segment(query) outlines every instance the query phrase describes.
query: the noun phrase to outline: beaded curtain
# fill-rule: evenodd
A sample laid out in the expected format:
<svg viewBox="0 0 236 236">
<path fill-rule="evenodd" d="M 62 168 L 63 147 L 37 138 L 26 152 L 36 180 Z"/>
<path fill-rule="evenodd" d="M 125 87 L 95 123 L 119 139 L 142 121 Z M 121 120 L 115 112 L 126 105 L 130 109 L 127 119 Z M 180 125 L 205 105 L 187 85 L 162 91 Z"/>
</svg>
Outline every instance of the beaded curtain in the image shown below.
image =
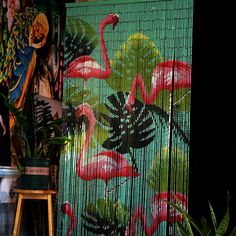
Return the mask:
<svg viewBox="0 0 236 236">
<path fill-rule="evenodd" d="M 193 2 L 188 0 L 158 1 L 131 1 L 102 1 L 90 3 L 76 3 L 66 4 L 67 9 L 65 35 L 63 94 L 63 114 L 66 120 L 64 131 L 70 140 L 65 146 L 60 159 L 57 228 L 57 235 L 177 235 L 176 222 L 184 219 L 166 203 L 166 200 L 176 201 L 187 209 L 188 205 L 188 186 L 190 122 L 192 35 Z"/>
</svg>

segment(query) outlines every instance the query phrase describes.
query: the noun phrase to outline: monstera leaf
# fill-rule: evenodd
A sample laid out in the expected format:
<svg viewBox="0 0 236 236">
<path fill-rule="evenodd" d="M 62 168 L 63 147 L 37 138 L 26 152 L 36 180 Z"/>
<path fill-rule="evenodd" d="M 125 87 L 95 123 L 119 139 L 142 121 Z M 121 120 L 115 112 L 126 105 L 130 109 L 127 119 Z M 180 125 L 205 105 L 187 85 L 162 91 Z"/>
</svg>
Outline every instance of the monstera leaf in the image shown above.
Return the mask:
<svg viewBox="0 0 236 236">
<path fill-rule="evenodd" d="M 137 73 L 141 74 L 144 80 L 144 82 L 148 92 L 150 92 L 151 88 L 151 81 L 153 70 L 155 69 L 156 65 L 160 63 L 163 59 L 160 54 L 160 51 L 156 48 L 154 43 L 149 39 L 147 35 L 140 33 L 135 33 L 130 36 L 127 40 L 127 42 L 125 42 L 120 46 L 120 50 L 115 52 L 115 59 L 111 59 L 110 62 L 113 70 L 109 80 L 106 80 L 107 84 L 112 88 L 117 91 L 130 91 L 132 82 L 134 78 Z"/>
<path fill-rule="evenodd" d="M 109 115 L 105 114 L 99 114 L 106 120 L 106 124 L 104 124 L 107 128 L 110 135 L 108 139 L 104 142 L 102 146 L 107 149 L 112 149 L 118 152 L 123 154 L 130 153 L 130 148 L 134 148 L 136 149 L 145 147 L 153 141 L 155 137 L 155 128 L 152 117 L 149 111 L 142 103 L 137 100 L 136 99 L 133 105 L 133 112 L 130 113 L 126 108 L 125 103 L 126 103 L 127 95 L 122 92 L 120 92 L 111 95 L 107 98 L 110 104 L 106 104 L 107 108 L 110 113 Z"/>
<path fill-rule="evenodd" d="M 186 183 L 188 183 L 188 159 L 184 153 L 180 150 L 179 149 L 175 150 L 173 149 L 171 152 L 171 159 L 170 161 L 169 156 L 169 152 L 167 147 L 164 147 L 161 153 L 158 153 L 157 157 L 154 159 L 150 169 L 148 172 L 147 177 L 147 182 L 149 186 L 157 192 L 168 191 L 169 166 L 171 160 L 171 163 L 171 171 L 170 169 L 171 177 L 171 189 L 176 191 L 177 192 L 185 192 L 187 189 Z"/>
<path fill-rule="evenodd" d="M 124 205 L 119 202 L 114 202 L 110 200 L 100 199 L 94 204 L 95 203 L 89 203 L 85 208 L 81 216 L 82 218 L 82 222 L 83 226 L 86 230 L 95 234 L 105 235 L 109 236 L 114 235 L 124 235 L 125 233 L 126 226 L 128 222 L 128 209 Z"/>
<path fill-rule="evenodd" d="M 67 67 L 69 62 L 70 62 L 74 59 L 80 56 L 86 55 L 90 55 L 98 43 L 98 40 L 95 34 L 95 32 L 92 26 L 87 22 L 79 18 L 74 18 L 68 17 L 67 20 L 67 25 L 65 35 L 65 44 L 64 65 L 66 69 Z"/>
</svg>

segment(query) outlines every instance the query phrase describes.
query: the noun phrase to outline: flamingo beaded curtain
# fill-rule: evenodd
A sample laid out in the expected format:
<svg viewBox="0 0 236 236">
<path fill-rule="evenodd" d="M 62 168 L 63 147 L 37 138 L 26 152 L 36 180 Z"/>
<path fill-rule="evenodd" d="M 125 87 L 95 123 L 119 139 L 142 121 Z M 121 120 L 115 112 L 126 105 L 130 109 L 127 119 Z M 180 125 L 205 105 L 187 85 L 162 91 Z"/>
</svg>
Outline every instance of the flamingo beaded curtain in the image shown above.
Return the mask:
<svg viewBox="0 0 236 236">
<path fill-rule="evenodd" d="M 124 1 L 102 1 L 90 3 L 67 4 L 65 39 L 63 94 L 63 110 L 67 123 L 64 131 L 72 141 L 66 145 L 60 160 L 57 235 L 176 235 L 176 222 L 182 220 L 180 216 L 162 200 L 178 200 L 186 209 L 188 197 L 188 173 L 191 87 L 192 29 L 193 2 L 188 0 L 158 1 L 122 0 Z"/>
</svg>

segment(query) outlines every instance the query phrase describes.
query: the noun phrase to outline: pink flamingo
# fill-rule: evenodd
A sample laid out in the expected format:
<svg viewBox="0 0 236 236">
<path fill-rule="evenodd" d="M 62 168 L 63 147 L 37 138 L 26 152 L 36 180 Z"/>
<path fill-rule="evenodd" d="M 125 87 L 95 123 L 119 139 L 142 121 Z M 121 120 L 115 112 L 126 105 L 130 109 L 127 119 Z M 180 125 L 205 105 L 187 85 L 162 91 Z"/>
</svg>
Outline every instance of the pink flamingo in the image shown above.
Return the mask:
<svg viewBox="0 0 236 236">
<path fill-rule="evenodd" d="M 159 224 L 167 220 L 172 224 L 178 221 L 181 222 L 183 219 L 182 215 L 177 212 L 171 207 L 169 209 L 169 219 L 168 217 L 167 206 L 168 192 L 161 192 L 153 196 L 152 200 L 151 213 L 152 225 L 150 226 L 147 225 L 147 220 L 144 209 L 143 207 L 139 206 L 135 209 L 133 214 L 130 220 L 129 224 L 126 229 L 125 235 L 128 236 L 135 236 L 136 234 L 136 224 L 140 217 L 140 219 L 146 236 L 150 236 L 154 234 L 157 229 Z M 182 205 L 186 208 L 187 207 L 187 203 L 186 196 L 181 193 L 176 193 L 175 195 L 172 191 L 170 194 L 170 201 L 176 202 L 174 201 L 177 200 Z"/>
<path fill-rule="evenodd" d="M 70 236 L 72 234 L 74 227 L 75 229 L 76 223 L 76 217 L 74 213 L 70 203 L 67 201 L 65 201 L 61 206 L 61 210 L 64 215 L 68 215 L 68 216 L 70 220 L 70 224 L 67 230 L 66 236 Z"/>
<path fill-rule="evenodd" d="M 88 118 L 89 124 L 86 134 L 85 140 L 82 146 L 80 154 L 78 161 L 76 165 L 76 169 L 78 176 L 82 179 L 87 181 L 97 179 L 101 179 L 105 181 L 106 187 L 109 180 L 116 177 L 135 177 L 139 176 L 134 167 L 130 166 L 127 161 L 122 154 L 116 152 L 111 150 L 101 152 L 93 157 L 86 160 L 85 159 L 89 143 L 92 137 L 92 135 L 96 121 L 96 119 L 91 108 L 88 104 L 81 104 L 75 112 L 75 116 L 78 118 L 84 115 Z"/>
<path fill-rule="evenodd" d="M 130 107 L 134 104 L 136 88 L 138 86 L 145 104 L 153 104 L 160 92 L 164 89 L 169 90 L 171 93 L 173 89 L 186 88 L 191 88 L 191 65 L 185 62 L 178 61 L 174 60 L 169 60 L 171 61 L 166 61 L 158 64 L 153 73 L 152 78 L 152 88 L 150 96 L 147 94 L 145 85 L 141 75 L 137 74 L 132 82 L 131 91 L 126 102 L 126 106 L 129 111 L 133 109 Z"/>
<path fill-rule="evenodd" d="M 119 20 L 119 15 L 117 14 L 111 13 L 102 20 L 99 27 L 99 31 L 101 47 L 101 52 L 104 63 L 105 69 L 102 69 L 102 68 L 94 59 L 89 56 L 82 56 L 75 59 L 73 61 L 69 63 L 69 66 L 65 74 L 65 77 L 72 78 L 83 78 L 85 82 L 91 77 L 95 78 L 104 79 L 108 78 L 111 73 L 111 68 L 105 45 L 104 38 L 104 30 L 107 25 L 112 24 L 113 24 L 113 30 Z"/>
</svg>

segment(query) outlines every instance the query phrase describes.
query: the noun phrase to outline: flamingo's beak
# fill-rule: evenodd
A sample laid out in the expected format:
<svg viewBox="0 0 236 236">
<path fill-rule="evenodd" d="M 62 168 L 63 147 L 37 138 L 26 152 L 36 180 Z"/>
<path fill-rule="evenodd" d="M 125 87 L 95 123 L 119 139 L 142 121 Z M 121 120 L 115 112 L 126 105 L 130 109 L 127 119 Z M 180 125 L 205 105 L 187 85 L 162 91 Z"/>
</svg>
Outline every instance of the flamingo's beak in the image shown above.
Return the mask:
<svg viewBox="0 0 236 236">
<path fill-rule="evenodd" d="M 66 214 L 67 210 L 69 206 L 69 202 L 67 201 L 66 201 L 62 203 L 61 206 L 61 210 L 63 214 Z"/>
<path fill-rule="evenodd" d="M 113 31 L 114 29 L 118 23 L 119 21 L 119 19 L 116 19 L 118 20 L 114 23 L 113 24 Z"/>
</svg>

